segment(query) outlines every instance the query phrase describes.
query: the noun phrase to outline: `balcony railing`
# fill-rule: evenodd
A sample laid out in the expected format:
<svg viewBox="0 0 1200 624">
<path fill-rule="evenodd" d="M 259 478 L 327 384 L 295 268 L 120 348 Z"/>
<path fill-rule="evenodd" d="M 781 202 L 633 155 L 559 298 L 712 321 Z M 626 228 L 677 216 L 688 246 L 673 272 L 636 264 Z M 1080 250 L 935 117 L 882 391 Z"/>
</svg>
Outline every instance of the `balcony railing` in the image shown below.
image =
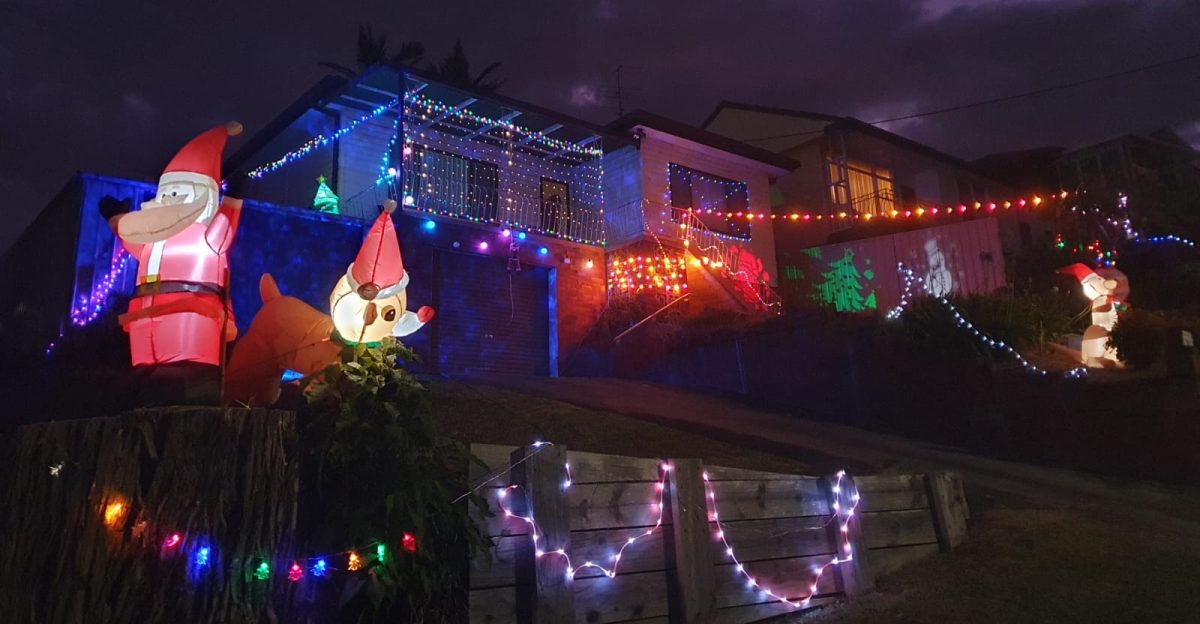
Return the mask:
<svg viewBox="0 0 1200 624">
<path fill-rule="evenodd" d="M 567 201 L 545 200 L 502 185 L 479 184 L 465 181 L 459 178 L 440 178 L 413 167 L 405 167 L 402 173 L 403 203 L 406 209 L 413 209 L 477 222 L 498 224 L 530 232 L 587 244 L 602 245 L 606 240 L 604 214 L 600 208 L 574 199 Z"/>
</svg>

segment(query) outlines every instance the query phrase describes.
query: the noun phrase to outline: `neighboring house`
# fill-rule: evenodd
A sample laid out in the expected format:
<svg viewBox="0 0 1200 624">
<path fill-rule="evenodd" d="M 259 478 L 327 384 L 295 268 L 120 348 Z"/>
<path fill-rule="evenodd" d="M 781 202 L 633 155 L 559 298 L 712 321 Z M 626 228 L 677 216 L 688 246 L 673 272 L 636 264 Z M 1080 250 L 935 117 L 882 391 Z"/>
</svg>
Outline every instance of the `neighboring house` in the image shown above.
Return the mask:
<svg viewBox="0 0 1200 624">
<path fill-rule="evenodd" d="M 791 174 L 778 177 L 772 202 L 777 224 L 775 242 L 782 280 L 780 289 L 789 307 L 818 304 L 850 311 L 883 309 L 897 303 L 902 284 L 894 266 L 901 260 L 923 275 L 941 275 L 935 290 L 960 293 L 987 292 L 1006 285 L 1005 260 L 1032 248 L 1042 239 L 1052 240 L 1050 229 L 1033 211 L 1016 209 L 1021 197 L 1019 191 L 982 173 L 974 165 L 936 149 L 853 118 L 722 101 L 702 124 L 706 130 L 787 156 L 800 164 Z M 849 284 L 861 281 L 861 289 L 850 295 L 828 285 L 833 278 Z M 993 226 L 967 227 L 965 223 L 997 217 Z M 863 258 L 867 249 L 894 249 Z M 936 227 L 922 237 L 913 231 Z M 850 241 L 862 241 L 856 253 Z M 864 239 L 881 238 L 876 244 Z"/>
<path fill-rule="evenodd" d="M 1128 196 L 1128 206 L 1134 216 L 1152 216 L 1138 212 L 1160 210 L 1194 212 L 1200 199 L 1200 153 L 1170 130 L 1160 130 L 1147 136 L 1125 135 L 1063 153 L 1054 170 L 1064 188 L 1085 190 L 1094 195 L 1095 201 L 1107 201 L 1110 208 L 1115 206 L 1118 194 Z"/>
<path fill-rule="evenodd" d="M 407 295 L 410 306 L 432 305 L 438 312 L 432 324 L 406 339 L 432 372 L 456 375 L 489 372 L 554 375 L 591 331 L 610 297 L 650 292 L 669 300 L 688 295 L 691 310 L 720 307 L 747 312 L 779 311 L 779 300 L 770 286 L 775 279 L 772 223 L 714 219 L 693 208 L 714 205 L 768 214 L 771 180 L 794 169 L 791 159 L 641 112 L 604 128 L 503 96 L 478 93 L 444 84 L 417 70 L 377 66 L 352 79 L 325 78 L 251 137 L 232 141 L 224 177 L 247 176 L 252 180 L 231 258 L 230 295 L 238 325 L 244 332 L 260 305 L 257 285 L 261 274 L 272 273 L 283 291 L 324 310 L 330 290 L 357 253 L 362 237 L 387 197 L 401 203 L 395 218 L 406 270 L 413 274 Z M 137 205 L 154 191 L 154 183 L 82 174 L 74 178 L 14 246 L 5 270 L 1 315 L 18 309 L 41 325 L 29 335 L 50 342 L 66 323 L 83 325 L 98 317 L 110 295 L 131 292 L 136 262 L 122 251 L 97 210 L 100 199 L 109 195 Z M 26 266 L 28 258 L 51 258 L 50 267 Z M 313 207 L 330 208 L 338 195 L 336 215 Z"/>
</svg>

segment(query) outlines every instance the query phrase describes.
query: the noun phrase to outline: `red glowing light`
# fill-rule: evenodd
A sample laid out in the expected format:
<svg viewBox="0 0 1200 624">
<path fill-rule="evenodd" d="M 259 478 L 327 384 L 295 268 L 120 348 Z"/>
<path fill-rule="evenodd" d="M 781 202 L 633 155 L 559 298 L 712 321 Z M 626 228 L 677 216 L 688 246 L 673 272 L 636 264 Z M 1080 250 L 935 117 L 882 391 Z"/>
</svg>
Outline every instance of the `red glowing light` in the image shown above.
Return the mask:
<svg viewBox="0 0 1200 624">
<path fill-rule="evenodd" d="M 177 533 L 173 533 L 164 540 L 163 545 L 163 549 L 170 549 L 174 548 L 180 544 L 182 540 L 181 534 L 176 532 Z"/>
<path fill-rule="evenodd" d="M 297 562 L 293 562 L 288 572 L 288 579 L 293 582 L 298 582 L 303 578 L 304 574 L 303 570 Z"/>
<path fill-rule="evenodd" d="M 401 547 L 402 551 L 410 553 L 415 553 L 418 547 L 416 537 L 410 533 L 406 532 L 402 535 Z"/>
</svg>

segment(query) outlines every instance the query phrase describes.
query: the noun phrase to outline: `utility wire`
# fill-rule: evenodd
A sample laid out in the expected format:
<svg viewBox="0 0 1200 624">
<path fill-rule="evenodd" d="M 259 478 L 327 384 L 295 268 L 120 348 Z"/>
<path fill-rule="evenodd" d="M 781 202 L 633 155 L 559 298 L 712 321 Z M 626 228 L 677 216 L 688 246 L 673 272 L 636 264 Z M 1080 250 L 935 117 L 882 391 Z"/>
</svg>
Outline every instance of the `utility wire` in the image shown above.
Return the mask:
<svg viewBox="0 0 1200 624">
<path fill-rule="evenodd" d="M 956 105 L 939 109 L 866 122 L 872 125 L 906 120 L 947 113 L 1034 96 L 1120 77 L 1200 58 L 1200 52 L 1188 55 L 1103 75 L 1087 78 L 1010 95 Z M 821 134 L 824 130 L 817 130 L 745 139 L 741 141 L 747 143 L 817 134 Z"/>
</svg>

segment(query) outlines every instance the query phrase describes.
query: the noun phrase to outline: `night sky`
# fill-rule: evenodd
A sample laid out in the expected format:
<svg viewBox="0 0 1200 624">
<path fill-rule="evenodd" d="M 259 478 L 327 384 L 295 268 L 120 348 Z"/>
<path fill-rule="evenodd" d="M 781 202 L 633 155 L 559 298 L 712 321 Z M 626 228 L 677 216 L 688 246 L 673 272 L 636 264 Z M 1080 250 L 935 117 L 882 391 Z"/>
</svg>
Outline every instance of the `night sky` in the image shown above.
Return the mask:
<svg viewBox="0 0 1200 624">
<path fill-rule="evenodd" d="M 201 130 L 228 119 L 241 120 L 252 134 L 326 72 L 319 60 L 353 64 L 357 24 L 367 21 L 393 41 L 416 39 L 426 44 L 427 58 L 440 59 L 460 36 L 476 68 L 501 60 L 507 95 L 604 123 L 616 116 L 616 66 L 624 65 L 625 109 L 640 107 L 696 124 L 722 99 L 853 116 L 870 121 L 1026 91 L 1200 52 L 1200 2 L 1164 0 L 1129 2 L 1113 0 L 790 0 L 786 1 L 624 0 L 365 2 L 125 2 L 24 0 L 0 3 L 0 186 L 4 203 L 0 249 L 8 245 L 76 170 L 154 179 L 178 146 Z M 992 152 L 1048 145 L 1079 146 L 1124 133 L 1168 127 L 1200 145 L 1200 59 L 1133 75 L 1041 96 L 891 124 L 887 128 L 969 159 Z"/>
</svg>

